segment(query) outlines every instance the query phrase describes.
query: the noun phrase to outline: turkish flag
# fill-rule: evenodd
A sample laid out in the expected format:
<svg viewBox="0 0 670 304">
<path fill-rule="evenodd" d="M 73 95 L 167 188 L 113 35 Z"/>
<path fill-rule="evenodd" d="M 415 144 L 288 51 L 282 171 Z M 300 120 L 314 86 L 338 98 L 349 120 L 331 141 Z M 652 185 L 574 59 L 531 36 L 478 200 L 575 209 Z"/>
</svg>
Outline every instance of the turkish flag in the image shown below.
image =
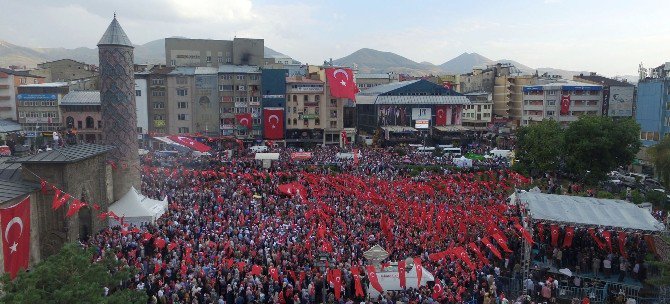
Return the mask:
<svg viewBox="0 0 670 304">
<path fill-rule="evenodd" d="M 605 245 L 595 233 L 595 232 L 594 228 L 590 228 L 589 227 L 588 232 L 593 239 L 601 250 L 604 249 Z"/>
<path fill-rule="evenodd" d="M 398 262 L 398 269 L 400 285 L 401 288 L 404 289 L 406 288 L 406 269 L 405 271 L 406 266 L 406 262 L 403 260 Z"/>
<path fill-rule="evenodd" d="M 573 238 L 574 236 L 574 227 L 566 227 L 565 234 L 564 242 L 563 243 L 563 247 L 571 247 Z"/>
<path fill-rule="evenodd" d="M 155 239 L 154 244 L 157 248 L 162 249 L 166 246 L 166 241 L 162 238 L 159 237 Z"/>
<path fill-rule="evenodd" d="M 278 270 L 276 268 L 272 267 L 270 268 L 269 269 L 269 273 L 272 278 L 275 282 L 277 282 L 279 281 L 279 277 Z"/>
<path fill-rule="evenodd" d="M 253 275 L 261 275 L 262 273 L 262 267 L 257 265 L 253 265 L 250 274 Z"/>
<path fill-rule="evenodd" d="M 475 243 L 471 242 L 468 244 L 470 248 L 477 256 L 480 261 L 485 264 L 490 264 L 490 261 L 484 256 Z"/>
<path fill-rule="evenodd" d="M 330 96 L 338 98 L 348 98 L 355 101 L 356 94 L 359 90 L 353 78 L 353 74 L 351 69 L 345 68 L 328 68 L 325 70 L 328 83 L 330 87 Z"/>
<path fill-rule="evenodd" d="M 422 269 L 421 258 L 419 257 L 415 258 L 413 258 L 414 264 L 415 270 L 416 268 L 417 280 L 417 287 L 421 285 L 422 271 Z"/>
<path fill-rule="evenodd" d="M 182 136 L 168 136 L 167 138 L 179 144 L 187 147 L 191 149 L 195 150 L 199 152 L 207 152 L 211 150 L 212 148 L 190 137 Z"/>
<path fill-rule="evenodd" d="M 570 105 L 571 101 L 570 99 L 570 95 L 569 94 L 567 95 L 562 95 L 561 98 L 561 103 L 560 114 L 562 115 L 566 115 L 569 113 L 570 109 Z"/>
<path fill-rule="evenodd" d="M 379 293 L 383 293 L 383 289 L 379 282 L 374 266 L 370 265 L 366 266 L 366 269 L 370 283 L 374 289 L 375 288 Z"/>
<path fill-rule="evenodd" d="M 341 279 L 342 281 L 341 274 L 341 270 L 339 269 L 333 269 L 332 272 L 333 285 L 336 300 L 339 300 L 341 295 L 341 283 L 342 285 Z"/>
<path fill-rule="evenodd" d="M 30 251 L 30 197 L 27 197 L 18 204 L 5 209 L 0 209 L 0 234 L 2 232 L 4 264 L 4 271 L 9 273 L 11 278 L 15 278 L 20 268 L 27 269 L 29 265 Z"/>
<path fill-rule="evenodd" d="M 502 255 L 501 254 L 495 246 L 489 241 L 488 237 L 484 237 L 483 239 L 482 237 L 482 242 L 494 255 L 500 259 L 502 259 Z"/>
<path fill-rule="evenodd" d="M 263 111 L 264 134 L 264 138 L 273 140 L 278 139 L 284 139 L 284 110 L 281 108 L 265 108 Z"/>
<path fill-rule="evenodd" d="M 558 245 L 559 230 L 557 225 L 552 224 L 551 226 L 550 224 L 551 236 L 551 243 L 552 247 L 557 247 Z"/>
<path fill-rule="evenodd" d="M 508 247 L 506 238 L 500 233 L 494 233 L 492 236 L 503 250 L 507 252 L 512 252 Z"/>
<path fill-rule="evenodd" d="M 252 129 L 252 117 L 250 113 L 247 113 L 243 114 L 239 114 L 235 115 L 236 120 L 239 125 L 244 126 L 248 129 Z"/>
<path fill-rule="evenodd" d="M 605 238 L 606 244 L 608 247 L 609 252 L 612 252 L 611 239 L 611 235 L 610 231 L 604 230 L 602 233 L 603 237 Z"/>
<path fill-rule="evenodd" d="M 355 296 L 360 297 L 361 297 L 365 296 L 360 279 L 360 273 L 358 267 L 352 267 L 351 270 L 355 285 Z"/>
<path fill-rule="evenodd" d="M 453 251 L 470 269 L 475 270 L 476 268 L 474 264 L 472 262 L 470 258 L 466 252 L 464 248 L 459 246 L 454 248 Z"/>
<path fill-rule="evenodd" d="M 84 203 L 77 199 L 74 199 L 72 203 L 70 205 L 67 212 L 66 216 L 69 217 L 75 214 L 83 207 L 89 205 L 85 203 Z"/>
<path fill-rule="evenodd" d="M 514 223 L 514 227 L 520 232 L 523 237 L 528 243 L 533 244 L 532 236 L 531 236 L 529 232 L 524 229 L 519 223 Z"/>
<path fill-rule="evenodd" d="M 447 105 L 440 105 L 436 106 L 436 118 L 435 125 L 438 126 L 446 126 L 447 124 Z"/>
<path fill-rule="evenodd" d="M 628 257 L 626 252 L 625 249 L 626 237 L 626 233 L 623 231 L 619 231 L 618 234 L 618 242 L 621 255 L 627 258 Z"/>
<path fill-rule="evenodd" d="M 442 286 L 440 282 L 440 280 L 436 280 L 434 285 L 433 290 L 432 296 L 434 300 L 439 300 L 439 299 L 443 294 L 444 291 Z"/>
</svg>

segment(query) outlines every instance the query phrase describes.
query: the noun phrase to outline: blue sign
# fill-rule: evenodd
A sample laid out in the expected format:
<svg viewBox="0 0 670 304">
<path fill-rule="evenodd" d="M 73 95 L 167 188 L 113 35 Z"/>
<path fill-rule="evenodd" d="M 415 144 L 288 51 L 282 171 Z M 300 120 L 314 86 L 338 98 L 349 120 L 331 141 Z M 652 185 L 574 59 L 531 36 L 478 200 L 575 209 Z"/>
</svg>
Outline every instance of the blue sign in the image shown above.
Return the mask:
<svg viewBox="0 0 670 304">
<path fill-rule="evenodd" d="M 598 91 L 602 90 L 602 87 L 600 86 L 562 86 L 562 90 L 567 91 Z"/>
<path fill-rule="evenodd" d="M 523 92 L 538 91 L 543 91 L 543 86 L 524 86 L 523 88 Z"/>
<path fill-rule="evenodd" d="M 17 94 L 17 99 L 21 101 L 25 100 L 30 101 L 44 101 L 57 100 L 57 95 L 55 94 Z"/>
<path fill-rule="evenodd" d="M 37 133 L 35 132 L 26 132 L 26 137 L 33 138 L 37 137 Z"/>
</svg>

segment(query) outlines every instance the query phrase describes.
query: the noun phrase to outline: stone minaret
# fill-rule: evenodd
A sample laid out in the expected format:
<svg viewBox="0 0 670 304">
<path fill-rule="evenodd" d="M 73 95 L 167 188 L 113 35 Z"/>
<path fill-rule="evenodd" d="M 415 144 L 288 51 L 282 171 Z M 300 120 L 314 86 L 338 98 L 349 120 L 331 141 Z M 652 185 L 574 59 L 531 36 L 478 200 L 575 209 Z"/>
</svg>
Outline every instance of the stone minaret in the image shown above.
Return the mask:
<svg viewBox="0 0 670 304">
<path fill-rule="evenodd" d="M 108 153 L 108 159 L 116 164 L 116 169 L 112 169 L 113 185 L 113 201 L 119 200 L 133 186 L 140 191 L 140 180 L 137 127 L 134 74 L 134 47 L 118 22 L 115 15 L 111 23 L 98 43 L 99 52 L 101 109 L 103 128 L 102 136 L 104 144 L 118 147 Z"/>
</svg>

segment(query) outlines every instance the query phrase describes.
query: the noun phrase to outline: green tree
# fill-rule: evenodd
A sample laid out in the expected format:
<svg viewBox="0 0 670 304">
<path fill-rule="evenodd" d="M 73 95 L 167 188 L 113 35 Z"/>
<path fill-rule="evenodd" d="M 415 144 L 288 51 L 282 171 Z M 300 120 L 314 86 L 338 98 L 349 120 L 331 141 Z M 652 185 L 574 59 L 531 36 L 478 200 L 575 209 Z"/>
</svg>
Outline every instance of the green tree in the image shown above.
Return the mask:
<svg viewBox="0 0 670 304">
<path fill-rule="evenodd" d="M 660 287 L 668 288 L 670 285 L 670 261 L 666 260 L 659 261 L 653 258 L 647 257 L 646 262 L 652 267 L 657 269 L 656 276 L 650 276 L 646 281 L 647 283 L 655 286 Z M 661 242 L 665 242 L 666 244 L 670 244 L 670 238 L 666 237 L 661 237 Z"/>
<path fill-rule="evenodd" d="M 582 116 L 579 120 L 571 123 L 565 131 L 564 140 L 564 150 L 566 169 L 575 175 L 584 177 L 588 181 L 592 182 L 603 179 L 606 174 L 620 166 L 626 166 L 630 164 L 639 150 L 641 144 L 639 138 L 640 127 L 632 118 L 614 121 L 611 117 L 595 116 Z"/>
<path fill-rule="evenodd" d="M 521 171 L 532 175 L 536 175 L 543 172 L 555 172 L 560 168 L 563 142 L 563 129 L 555 120 L 544 120 L 539 123 L 519 128 L 517 132 L 517 149 L 515 152 L 515 165 Z"/>
<path fill-rule="evenodd" d="M 661 181 L 666 188 L 670 189 L 670 136 L 665 136 L 662 141 L 648 149 L 648 154 L 650 155 L 655 168 L 656 174 L 660 177 Z"/>
<path fill-rule="evenodd" d="M 5 295 L 0 299 L 0 303 L 139 303 L 146 303 L 148 297 L 144 292 L 119 288 L 119 283 L 130 279 L 133 274 L 132 270 L 126 266 L 122 268 L 121 263 L 110 254 L 98 262 L 91 262 L 94 255 L 93 249 L 85 250 L 75 244 L 66 244 L 60 252 L 35 265 L 30 272 L 21 272 L 12 282 L 7 274 L 2 278 Z M 104 297 L 104 286 L 109 288 L 109 295 Z"/>
</svg>

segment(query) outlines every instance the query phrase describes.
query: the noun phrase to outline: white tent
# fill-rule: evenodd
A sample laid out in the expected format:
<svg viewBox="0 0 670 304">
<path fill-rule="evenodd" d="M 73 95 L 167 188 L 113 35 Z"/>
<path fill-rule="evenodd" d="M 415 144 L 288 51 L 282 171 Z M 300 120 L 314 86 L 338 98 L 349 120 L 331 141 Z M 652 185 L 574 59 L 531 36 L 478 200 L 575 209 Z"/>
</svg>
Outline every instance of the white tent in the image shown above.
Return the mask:
<svg viewBox="0 0 670 304">
<path fill-rule="evenodd" d="M 109 207 L 109 211 L 113 212 L 118 216 L 123 218 L 126 223 L 137 225 L 144 223 L 154 223 L 167 209 L 168 204 L 167 197 L 161 201 L 159 200 L 151 199 L 141 194 L 133 187 L 132 187 L 124 196 Z M 109 219 L 109 225 L 113 226 L 119 225 L 119 223 L 113 219 Z"/>
<path fill-rule="evenodd" d="M 384 291 L 395 290 L 401 290 L 399 275 L 396 263 L 393 263 L 391 267 L 386 267 L 384 272 L 377 272 L 378 280 Z M 428 282 L 435 280 L 434 275 L 422 266 L 421 265 L 422 271 L 421 281 L 419 284 L 415 265 L 413 263 L 411 268 L 405 275 L 407 288 L 418 288 L 418 286 L 427 286 Z M 368 286 L 368 291 L 371 297 L 376 298 L 379 294 L 377 290 L 371 286 Z"/>
<path fill-rule="evenodd" d="M 457 167 L 462 168 L 468 168 L 472 167 L 472 160 L 465 157 L 466 156 L 460 156 L 462 157 L 453 159 L 453 162 Z"/>
</svg>

